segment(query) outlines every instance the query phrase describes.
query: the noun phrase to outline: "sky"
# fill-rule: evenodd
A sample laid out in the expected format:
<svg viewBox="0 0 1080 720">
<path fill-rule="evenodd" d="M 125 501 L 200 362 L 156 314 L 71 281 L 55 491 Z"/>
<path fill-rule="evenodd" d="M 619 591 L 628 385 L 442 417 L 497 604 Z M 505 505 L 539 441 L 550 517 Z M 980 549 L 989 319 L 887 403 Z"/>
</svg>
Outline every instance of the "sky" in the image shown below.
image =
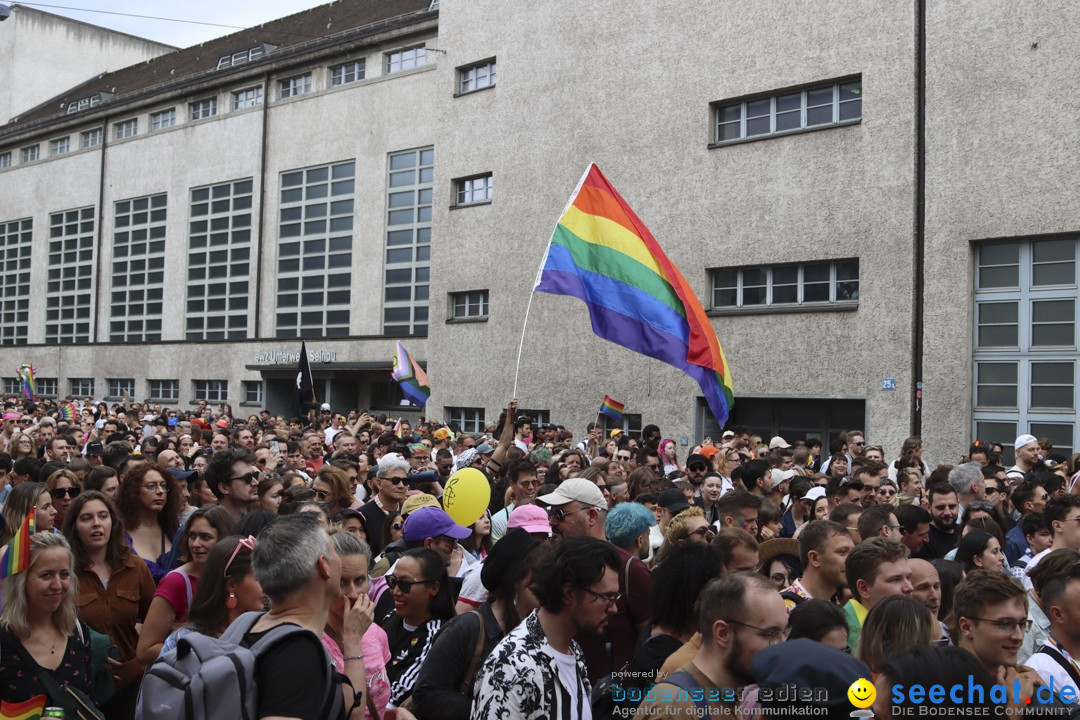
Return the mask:
<svg viewBox="0 0 1080 720">
<path fill-rule="evenodd" d="M 78 8 L 95 11 L 105 11 L 236 26 L 246 28 L 322 4 L 327 4 L 330 0 L 187 0 L 183 2 L 168 2 L 164 0 L 46 0 L 41 3 L 32 2 L 20 3 L 41 10 L 179 47 L 186 47 L 235 32 L 234 28 L 211 26 L 132 17 L 64 8 Z M 5 0 L 0 0 L 6 4 L 21 4 Z"/>
</svg>

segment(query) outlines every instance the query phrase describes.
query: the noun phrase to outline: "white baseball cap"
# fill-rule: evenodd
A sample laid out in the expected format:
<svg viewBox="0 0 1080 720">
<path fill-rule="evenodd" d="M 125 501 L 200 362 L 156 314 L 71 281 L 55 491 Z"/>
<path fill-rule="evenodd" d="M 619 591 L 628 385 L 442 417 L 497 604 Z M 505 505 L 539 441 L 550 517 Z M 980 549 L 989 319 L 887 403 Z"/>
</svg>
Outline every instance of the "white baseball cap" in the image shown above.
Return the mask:
<svg viewBox="0 0 1080 720">
<path fill-rule="evenodd" d="M 1014 445 L 1014 450 L 1019 450 L 1023 447 L 1029 444 L 1039 442 L 1035 436 L 1029 434 L 1025 434 L 1016 438 Z"/>
</svg>

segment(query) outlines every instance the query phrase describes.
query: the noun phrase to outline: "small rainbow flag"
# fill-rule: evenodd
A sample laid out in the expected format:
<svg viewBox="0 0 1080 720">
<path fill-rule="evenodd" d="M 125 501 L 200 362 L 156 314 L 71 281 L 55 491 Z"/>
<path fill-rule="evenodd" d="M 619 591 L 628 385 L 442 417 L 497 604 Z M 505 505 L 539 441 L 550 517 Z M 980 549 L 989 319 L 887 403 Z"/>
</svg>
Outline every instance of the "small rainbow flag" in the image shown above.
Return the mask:
<svg viewBox="0 0 1080 720">
<path fill-rule="evenodd" d="M 534 290 L 575 297 L 586 303 L 595 335 L 676 367 L 697 381 L 719 426 L 724 426 L 734 401 L 730 370 L 711 324 L 690 285 L 663 252 L 653 235 L 593 163 L 589 165 L 554 230 Z"/>
<path fill-rule="evenodd" d="M 414 405 L 419 408 L 423 408 L 430 396 L 429 380 L 425 372 L 405 349 L 399 340 L 397 341 L 393 367 L 392 378 L 400 384 L 403 395 Z"/>
<path fill-rule="evenodd" d="M 0 720 L 38 720 L 43 712 L 46 705 L 46 695 L 37 695 L 27 700 L 16 703 L 12 703 L 5 700 L 0 700 Z"/>
<path fill-rule="evenodd" d="M 619 403 L 607 395 L 605 395 L 599 412 L 617 421 L 622 421 L 625 408 L 625 404 Z"/>
<path fill-rule="evenodd" d="M 402 420 L 399 418 L 395 423 L 392 433 L 398 438 L 401 439 L 403 436 Z"/>
<path fill-rule="evenodd" d="M 3 557 L 0 561 L 0 578 L 6 578 L 17 574 L 27 569 L 30 563 L 30 538 L 34 531 L 36 508 L 31 508 L 18 531 L 13 537 Z"/>
<path fill-rule="evenodd" d="M 22 364 L 18 371 L 18 376 L 21 382 L 25 397 L 32 400 L 36 397 L 36 392 L 35 371 L 32 364 Z"/>
</svg>

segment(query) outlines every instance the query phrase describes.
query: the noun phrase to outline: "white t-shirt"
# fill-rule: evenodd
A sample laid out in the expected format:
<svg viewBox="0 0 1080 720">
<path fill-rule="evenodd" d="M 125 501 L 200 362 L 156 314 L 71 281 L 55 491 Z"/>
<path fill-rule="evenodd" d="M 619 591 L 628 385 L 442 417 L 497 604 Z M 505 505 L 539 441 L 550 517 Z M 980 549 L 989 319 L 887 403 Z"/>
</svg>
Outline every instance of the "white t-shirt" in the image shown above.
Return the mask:
<svg viewBox="0 0 1080 720">
<path fill-rule="evenodd" d="M 1074 694 L 1077 698 L 1075 703 L 1080 705 L 1080 689 L 1076 688 L 1076 684 L 1065 669 L 1048 654 L 1037 652 L 1029 657 L 1023 664 L 1036 671 L 1047 686 L 1052 685 L 1055 697 L 1059 696 L 1062 687 L 1069 686 L 1074 689 Z"/>
<path fill-rule="evenodd" d="M 574 654 L 564 654 L 557 651 L 552 647 L 551 651 L 558 668 L 560 680 L 570 697 L 571 720 L 592 720 L 590 698 L 584 696 L 584 690 L 581 679 L 578 677 L 576 660 Z M 579 702 L 582 710 L 580 714 L 578 712 Z"/>
<path fill-rule="evenodd" d="M 1021 580 L 1025 590 L 1033 590 L 1033 584 L 1030 578 L 1030 573 L 1044 557 L 1050 553 L 1053 548 L 1051 547 L 1033 556 L 1028 562 L 1023 576 Z"/>
</svg>

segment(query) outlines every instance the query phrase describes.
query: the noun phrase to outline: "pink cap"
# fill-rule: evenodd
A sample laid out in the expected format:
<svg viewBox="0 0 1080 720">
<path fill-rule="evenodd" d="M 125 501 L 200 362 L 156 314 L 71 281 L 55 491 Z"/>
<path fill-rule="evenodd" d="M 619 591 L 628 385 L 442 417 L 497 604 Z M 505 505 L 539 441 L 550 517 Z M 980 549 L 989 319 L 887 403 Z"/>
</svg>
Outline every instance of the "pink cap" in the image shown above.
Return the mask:
<svg viewBox="0 0 1080 720">
<path fill-rule="evenodd" d="M 509 515 L 507 529 L 521 528 L 530 533 L 544 533 L 550 535 L 551 529 L 546 511 L 537 505 L 524 505 L 515 508 Z"/>
</svg>

